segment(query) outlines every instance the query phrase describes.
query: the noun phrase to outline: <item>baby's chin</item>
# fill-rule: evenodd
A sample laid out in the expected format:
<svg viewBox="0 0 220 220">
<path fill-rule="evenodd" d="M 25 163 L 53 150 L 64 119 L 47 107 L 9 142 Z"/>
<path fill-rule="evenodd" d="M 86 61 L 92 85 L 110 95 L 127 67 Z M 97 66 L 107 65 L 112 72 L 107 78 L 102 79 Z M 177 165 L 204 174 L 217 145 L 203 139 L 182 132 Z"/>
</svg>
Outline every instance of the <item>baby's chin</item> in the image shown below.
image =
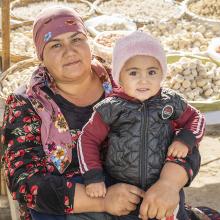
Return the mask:
<svg viewBox="0 0 220 220">
<path fill-rule="evenodd" d="M 141 102 L 143 102 L 155 96 L 159 91 L 155 92 L 157 93 L 151 94 L 146 94 L 138 95 L 135 97 L 133 98 L 135 98 Z"/>
</svg>

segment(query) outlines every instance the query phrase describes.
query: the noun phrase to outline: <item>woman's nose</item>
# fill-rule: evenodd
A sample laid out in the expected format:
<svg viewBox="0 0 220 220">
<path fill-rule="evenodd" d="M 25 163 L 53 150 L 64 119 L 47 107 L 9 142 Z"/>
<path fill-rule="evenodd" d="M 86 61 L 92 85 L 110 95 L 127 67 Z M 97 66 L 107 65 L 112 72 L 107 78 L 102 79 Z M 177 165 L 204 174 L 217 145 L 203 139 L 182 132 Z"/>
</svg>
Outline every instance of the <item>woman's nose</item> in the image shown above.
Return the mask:
<svg viewBox="0 0 220 220">
<path fill-rule="evenodd" d="M 75 54 L 75 47 L 73 45 L 69 44 L 67 46 L 66 44 L 64 49 L 65 51 L 64 50 L 65 55 L 70 55 Z"/>
</svg>

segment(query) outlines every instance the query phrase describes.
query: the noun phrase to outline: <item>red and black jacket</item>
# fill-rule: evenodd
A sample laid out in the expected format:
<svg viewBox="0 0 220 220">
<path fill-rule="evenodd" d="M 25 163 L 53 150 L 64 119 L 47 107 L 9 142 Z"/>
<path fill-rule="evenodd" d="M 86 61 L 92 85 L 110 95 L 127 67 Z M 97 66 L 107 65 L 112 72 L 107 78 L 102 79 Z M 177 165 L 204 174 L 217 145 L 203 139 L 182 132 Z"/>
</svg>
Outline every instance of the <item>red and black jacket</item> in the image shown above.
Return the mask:
<svg viewBox="0 0 220 220">
<path fill-rule="evenodd" d="M 97 104 L 94 112 L 88 123 L 84 127 L 78 142 L 78 151 L 80 167 L 81 171 L 84 175 L 85 183 L 99 182 L 103 180 L 102 162 L 100 158 L 100 152 L 102 147 L 102 143 L 108 136 L 108 148 L 104 166 L 108 173 L 117 180 L 135 185 L 146 189 L 158 180 L 160 173 L 165 161 L 175 161 L 175 158 L 167 158 L 167 149 L 174 140 L 178 140 L 186 144 L 189 149 L 189 156 L 195 150 L 203 135 L 205 126 L 204 117 L 199 111 L 190 105 L 179 95 L 172 90 L 168 89 L 161 89 L 158 94 L 142 103 L 127 96 L 122 92 L 115 90 L 114 94 Z M 186 163 L 187 159 L 180 159 L 179 162 Z M 186 169 L 190 178 L 191 169 Z"/>
</svg>

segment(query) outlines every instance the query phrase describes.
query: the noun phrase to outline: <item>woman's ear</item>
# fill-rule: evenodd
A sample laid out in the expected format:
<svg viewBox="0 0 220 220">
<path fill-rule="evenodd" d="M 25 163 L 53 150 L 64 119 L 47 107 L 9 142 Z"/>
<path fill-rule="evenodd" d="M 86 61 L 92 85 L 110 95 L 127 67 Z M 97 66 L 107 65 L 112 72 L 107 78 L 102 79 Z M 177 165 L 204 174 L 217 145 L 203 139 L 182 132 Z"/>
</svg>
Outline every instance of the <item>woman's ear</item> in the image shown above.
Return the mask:
<svg viewBox="0 0 220 220">
<path fill-rule="evenodd" d="M 122 82 L 120 80 L 117 85 L 118 85 L 118 88 L 119 86 L 121 90 L 124 91 L 124 87 Z"/>
<path fill-rule="evenodd" d="M 118 85 L 121 86 L 122 86 L 123 83 L 122 82 L 120 78 L 119 76 L 119 78 Z"/>
</svg>

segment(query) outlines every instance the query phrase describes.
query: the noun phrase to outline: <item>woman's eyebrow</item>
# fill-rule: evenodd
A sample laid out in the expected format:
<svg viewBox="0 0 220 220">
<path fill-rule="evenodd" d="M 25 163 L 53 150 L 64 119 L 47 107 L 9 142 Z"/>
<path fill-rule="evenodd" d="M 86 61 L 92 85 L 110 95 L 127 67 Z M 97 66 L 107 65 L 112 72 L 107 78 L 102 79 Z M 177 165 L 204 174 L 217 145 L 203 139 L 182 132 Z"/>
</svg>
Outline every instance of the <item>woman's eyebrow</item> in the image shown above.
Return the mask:
<svg viewBox="0 0 220 220">
<path fill-rule="evenodd" d="M 82 34 L 78 32 L 77 32 L 73 34 L 68 38 L 70 39 L 76 36 L 77 35 Z"/>
<path fill-rule="evenodd" d="M 47 43 L 54 42 L 55 41 L 56 42 L 60 42 L 62 40 L 58 39 L 51 39 L 53 40 L 49 40 L 51 41 Z"/>
</svg>

